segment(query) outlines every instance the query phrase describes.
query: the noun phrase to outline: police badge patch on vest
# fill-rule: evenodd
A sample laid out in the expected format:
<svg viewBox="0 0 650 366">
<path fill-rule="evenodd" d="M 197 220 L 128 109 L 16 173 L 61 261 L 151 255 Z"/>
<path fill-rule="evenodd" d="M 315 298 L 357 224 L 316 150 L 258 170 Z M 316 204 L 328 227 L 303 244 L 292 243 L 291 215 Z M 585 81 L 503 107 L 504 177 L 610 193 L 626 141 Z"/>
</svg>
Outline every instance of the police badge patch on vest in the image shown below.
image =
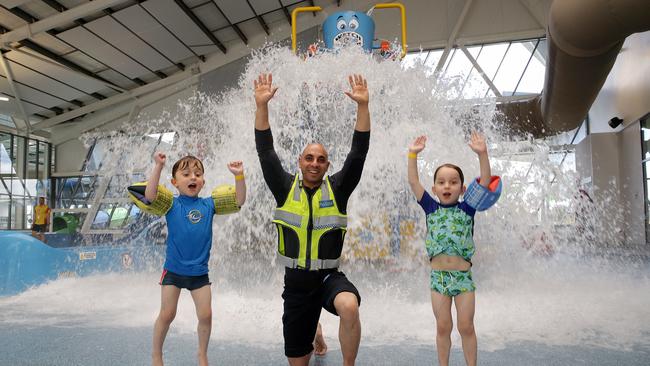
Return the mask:
<svg viewBox="0 0 650 366">
<path fill-rule="evenodd" d="M 319 206 L 321 207 L 319 208 L 332 207 L 334 205 L 333 200 L 321 200 Z"/>
</svg>

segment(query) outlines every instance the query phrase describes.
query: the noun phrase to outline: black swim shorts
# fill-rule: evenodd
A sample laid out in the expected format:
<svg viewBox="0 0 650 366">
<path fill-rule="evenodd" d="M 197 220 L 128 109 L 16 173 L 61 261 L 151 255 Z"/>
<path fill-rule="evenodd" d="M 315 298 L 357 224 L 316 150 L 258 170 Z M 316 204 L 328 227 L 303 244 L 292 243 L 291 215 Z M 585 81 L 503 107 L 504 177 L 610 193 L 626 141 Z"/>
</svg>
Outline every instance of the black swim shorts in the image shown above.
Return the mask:
<svg viewBox="0 0 650 366">
<path fill-rule="evenodd" d="M 202 287 L 206 285 L 210 285 L 211 283 L 209 280 L 208 274 L 197 276 L 185 276 L 174 273 L 164 269 L 159 284 L 162 285 L 172 285 L 177 287 L 181 289 L 185 288 L 191 291 Z"/>
<path fill-rule="evenodd" d="M 282 296 L 284 300 L 283 329 L 285 345 L 285 356 L 290 357 L 302 357 L 312 352 L 313 348 L 312 342 L 315 335 L 322 307 L 332 314 L 337 315 L 334 305 L 334 299 L 340 292 L 351 292 L 356 296 L 360 306 L 361 299 L 358 291 L 342 272 L 335 269 L 330 270 L 312 271 L 287 268 L 285 274 L 285 284 Z"/>
<path fill-rule="evenodd" d="M 37 232 L 43 232 L 41 233 L 47 232 L 47 224 L 33 224 L 32 227 L 32 231 Z"/>
</svg>

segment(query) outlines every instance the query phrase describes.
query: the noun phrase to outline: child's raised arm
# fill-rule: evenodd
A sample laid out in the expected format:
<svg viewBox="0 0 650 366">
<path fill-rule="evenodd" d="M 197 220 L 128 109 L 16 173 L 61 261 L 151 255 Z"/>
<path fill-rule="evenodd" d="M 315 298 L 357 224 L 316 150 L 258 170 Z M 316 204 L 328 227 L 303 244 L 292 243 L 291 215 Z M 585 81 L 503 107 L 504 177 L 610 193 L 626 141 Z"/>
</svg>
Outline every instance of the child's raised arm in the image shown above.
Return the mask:
<svg viewBox="0 0 650 366">
<path fill-rule="evenodd" d="M 471 135 L 471 142 L 467 145 L 478 155 L 480 167 L 480 180 L 479 184 L 487 188 L 489 186 L 491 179 L 491 169 L 489 161 L 486 142 L 484 136 L 480 134 L 476 131 L 473 131 Z"/>
<path fill-rule="evenodd" d="M 408 179 L 411 189 L 415 196 L 418 201 L 421 200 L 424 193 L 424 188 L 420 182 L 418 177 L 417 160 L 417 154 L 422 151 L 425 147 L 426 141 L 426 136 L 423 135 L 418 137 L 413 141 L 409 147 L 408 160 Z"/>
<path fill-rule="evenodd" d="M 149 179 L 146 186 L 145 193 L 145 197 L 149 202 L 153 202 L 156 199 L 158 191 L 158 186 L 160 178 L 161 172 L 165 164 L 166 160 L 166 155 L 162 152 L 156 152 L 153 156 L 155 163 L 155 165 L 152 171 Z"/>
<path fill-rule="evenodd" d="M 229 170 L 235 177 L 235 184 L 236 198 L 237 204 L 240 208 L 245 203 L 246 197 L 246 186 L 245 182 L 243 162 L 241 161 L 232 161 L 227 164 Z"/>
</svg>

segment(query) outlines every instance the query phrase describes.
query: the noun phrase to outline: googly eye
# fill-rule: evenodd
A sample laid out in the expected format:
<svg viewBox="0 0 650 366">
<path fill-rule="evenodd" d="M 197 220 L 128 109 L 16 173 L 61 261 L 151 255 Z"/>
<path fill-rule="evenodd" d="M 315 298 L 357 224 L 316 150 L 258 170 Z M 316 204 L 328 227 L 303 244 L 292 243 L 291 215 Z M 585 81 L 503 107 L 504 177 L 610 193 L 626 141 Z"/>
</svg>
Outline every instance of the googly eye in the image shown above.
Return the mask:
<svg viewBox="0 0 650 366">
<path fill-rule="evenodd" d="M 350 29 L 353 30 L 357 29 L 359 27 L 359 23 L 356 19 L 352 19 L 349 24 Z"/>
<path fill-rule="evenodd" d="M 341 19 L 337 22 L 337 28 L 338 30 L 342 30 L 346 28 L 347 24 L 346 24 L 345 20 Z"/>
</svg>

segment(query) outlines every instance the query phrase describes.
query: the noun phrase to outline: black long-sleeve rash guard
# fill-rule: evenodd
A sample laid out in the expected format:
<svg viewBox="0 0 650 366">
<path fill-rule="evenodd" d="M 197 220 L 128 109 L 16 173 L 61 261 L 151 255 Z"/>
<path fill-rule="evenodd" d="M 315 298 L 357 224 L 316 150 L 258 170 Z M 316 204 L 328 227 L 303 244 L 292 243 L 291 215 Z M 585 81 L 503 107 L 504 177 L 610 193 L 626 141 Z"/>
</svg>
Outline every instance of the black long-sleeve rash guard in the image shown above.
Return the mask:
<svg viewBox="0 0 650 366">
<path fill-rule="evenodd" d="M 360 180 L 369 146 L 370 132 L 355 131 L 352 140 L 352 145 L 341 170 L 329 177 L 334 196 L 338 207 L 342 213 L 346 213 L 348 200 Z M 274 197 L 278 207 L 283 205 L 290 192 L 295 175 L 290 173 L 285 170 L 274 148 L 271 130 L 259 130 L 255 129 L 256 146 L 262 169 L 264 178 Z M 334 259 L 340 256 L 342 249 L 344 236 L 341 230 L 334 230 L 323 235 L 319 249 L 319 258 L 328 259 Z M 293 256 L 297 255 L 299 246 L 298 239 L 293 231 L 284 228 L 285 248 L 286 255 Z M 311 189 L 303 187 L 310 200 L 319 187 Z"/>
<path fill-rule="evenodd" d="M 345 214 L 348 200 L 360 180 L 369 146 L 370 132 L 355 131 L 353 136 L 351 149 L 347 156 L 343 166 L 339 171 L 329 177 L 335 199 L 340 210 Z M 261 130 L 255 129 L 256 146 L 263 172 L 264 178 L 274 197 L 278 207 L 282 205 L 289 194 L 295 175 L 284 170 L 281 162 L 274 149 L 273 140 L 271 129 Z M 318 188 L 312 189 L 305 187 L 307 193 L 310 198 Z"/>
</svg>

